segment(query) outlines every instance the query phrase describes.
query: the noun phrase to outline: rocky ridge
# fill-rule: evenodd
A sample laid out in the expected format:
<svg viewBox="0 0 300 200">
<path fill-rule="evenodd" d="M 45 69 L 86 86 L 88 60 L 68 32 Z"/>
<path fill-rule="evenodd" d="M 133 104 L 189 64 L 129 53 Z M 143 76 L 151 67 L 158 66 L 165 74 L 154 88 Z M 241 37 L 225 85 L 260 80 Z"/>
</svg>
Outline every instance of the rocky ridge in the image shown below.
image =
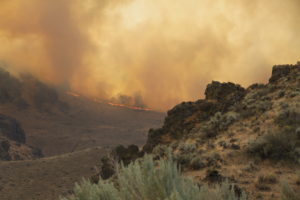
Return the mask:
<svg viewBox="0 0 300 200">
<path fill-rule="evenodd" d="M 239 191 L 245 190 L 251 199 L 280 199 L 282 184 L 287 183 L 296 191 L 300 191 L 300 71 L 300 62 L 294 65 L 278 65 L 273 67 L 272 75 L 267 84 L 254 84 L 246 88 L 234 83 L 222 83 L 215 81 L 208 85 L 205 92 L 205 98 L 194 102 L 184 102 L 176 106 L 168 112 L 162 127 L 157 129 L 150 129 L 147 142 L 141 153 L 153 154 L 156 159 L 166 158 L 171 151 L 172 156 L 178 163 L 185 174 L 202 183 L 216 184 L 225 181 L 233 182 Z M 132 161 L 137 158 L 133 154 Z"/>
<path fill-rule="evenodd" d="M 254 84 L 245 89 L 235 83 L 222 83 L 214 81 L 206 87 L 205 99 L 194 102 L 185 102 L 176 106 L 169 111 L 162 128 L 149 130 L 147 144 L 142 148 L 145 152 L 154 154 L 159 158 L 165 157 L 169 148 L 173 152 L 173 156 L 178 162 L 185 173 L 202 182 L 214 183 L 228 180 L 247 192 L 251 199 L 280 199 L 281 186 L 283 182 L 288 182 L 296 192 L 300 190 L 300 71 L 300 62 L 294 65 L 278 65 L 273 67 L 272 75 L 267 84 Z"/>
</svg>

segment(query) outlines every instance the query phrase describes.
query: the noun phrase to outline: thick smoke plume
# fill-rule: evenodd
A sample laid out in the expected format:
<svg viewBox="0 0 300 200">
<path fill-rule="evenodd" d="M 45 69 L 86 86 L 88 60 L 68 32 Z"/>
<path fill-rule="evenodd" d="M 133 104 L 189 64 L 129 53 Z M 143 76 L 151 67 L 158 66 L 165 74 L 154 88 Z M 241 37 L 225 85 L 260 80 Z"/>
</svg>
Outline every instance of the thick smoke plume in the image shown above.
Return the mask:
<svg viewBox="0 0 300 200">
<path fill-rule="evenodd" d="M 202 95 L 206 84 L 212 80 L 239 82 L 245 86 L 253 82 L 264 82 L 269 75 L 272 64 L 294 63 L 299 59 L 300 45 L 300 0 L 242 0 L 213 0 L 127 0 L 50 0 L 0 0 L 0 60 L 6 62 L 12 72 L 29 72 L 43 80 L 58 85 L 68 87 L 72 90 L 91 96 L 109 99 L 113 98 L 125 101 L 133 101 L 125 96 L 138 96 L 150 107 L 162 110 L 169 108 L 180 101 L 197 99 Z"/>
</svg>

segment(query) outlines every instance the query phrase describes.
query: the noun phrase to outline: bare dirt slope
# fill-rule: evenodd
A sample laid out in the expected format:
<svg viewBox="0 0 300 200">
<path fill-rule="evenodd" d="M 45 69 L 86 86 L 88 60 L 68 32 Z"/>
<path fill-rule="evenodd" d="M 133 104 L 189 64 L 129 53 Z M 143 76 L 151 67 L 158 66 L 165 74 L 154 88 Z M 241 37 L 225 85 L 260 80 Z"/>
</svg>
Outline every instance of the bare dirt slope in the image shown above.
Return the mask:
<svg viewBox="0 0 300 200">
<path fill-rule="evenodd" d="M 88 178 L 96 172 L 93 166 L 99 165 L 100 157 L 105 154 L 105 150 L 100 148 L 92 148 L 86 150 L 63 155 L 54 157 L 50 157 L 37 160 L 0 162 L 0 200 L 53 200 L 58 199 L 60 195 L 66 195 L 70 193 L 74 187 L 74 183 L 79 181 L 84 177 Z"/>
</svg>

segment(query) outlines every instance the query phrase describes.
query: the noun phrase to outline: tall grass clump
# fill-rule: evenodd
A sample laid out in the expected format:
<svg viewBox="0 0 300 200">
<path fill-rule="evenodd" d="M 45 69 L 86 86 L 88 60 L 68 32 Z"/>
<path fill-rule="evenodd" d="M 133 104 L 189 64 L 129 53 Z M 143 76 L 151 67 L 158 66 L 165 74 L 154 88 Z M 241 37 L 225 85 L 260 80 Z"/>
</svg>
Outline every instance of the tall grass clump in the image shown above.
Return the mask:
<svg viewBox="0 0 300 200">
<path fill-rule="evenodd" d="M 300 195 L 299 191 L 297 192 L 294 191 L 287 182 L 283 182 L 282 187 L 281 196 L 281 200 L 300 200 Z"/>
<path fill-rule="evenodd" d="M 191 179 L 181 176 L 180 170 L 177 168 L 177 164 L 172 159 L 166 160 L 153 161 L 153 157 L 147 155 L 142 160 L 131 163 L 128 167 L 120 166 L 115 179 L 106 181 L 100 180 L 98 184 L 91 184 L 89 181 L 85 180 L 80 184 L 76 184 L 74 191 L 74 195 L 66 198 L 62 198 L 61 200 L 209 200 L 247 200 L 243 193 L 239 199 L 236 194 L 233 186 L 227 183 L 212 189 L 205 185 L 201 187 Z"/>
</svg>

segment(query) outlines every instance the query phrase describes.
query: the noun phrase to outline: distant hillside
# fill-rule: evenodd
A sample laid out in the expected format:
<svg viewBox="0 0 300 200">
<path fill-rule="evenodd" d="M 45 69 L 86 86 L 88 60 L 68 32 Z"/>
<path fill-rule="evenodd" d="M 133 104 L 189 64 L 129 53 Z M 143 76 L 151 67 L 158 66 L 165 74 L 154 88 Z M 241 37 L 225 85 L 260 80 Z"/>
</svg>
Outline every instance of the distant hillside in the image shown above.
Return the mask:
<svg viewBox="0 0 300 200">
<path fill-rule="evenodd" d="M 56 155 L 98 146 L 109 146 L 121 144 L 127 145 L 132 143 L 142 145 L 146 142 L 147 132 L 150 127 L 157 127 L 161 125 L 165 113 L 156 112 L 148 110 L 139 110 L 131 108 L 111 105 L 104 101 L 97 101 L 78 95 L 73 95 L 69 92 L 60 90 L 46 84 L 29 75 L 22 75 L 17 78 L 8 73 L 8 72 L 0 68 L 0 114 L 8 115 L 18 120 L 27 134 L 27 143 L 32 146 L 40 148 L 46 156 Z"/>
</svg>

